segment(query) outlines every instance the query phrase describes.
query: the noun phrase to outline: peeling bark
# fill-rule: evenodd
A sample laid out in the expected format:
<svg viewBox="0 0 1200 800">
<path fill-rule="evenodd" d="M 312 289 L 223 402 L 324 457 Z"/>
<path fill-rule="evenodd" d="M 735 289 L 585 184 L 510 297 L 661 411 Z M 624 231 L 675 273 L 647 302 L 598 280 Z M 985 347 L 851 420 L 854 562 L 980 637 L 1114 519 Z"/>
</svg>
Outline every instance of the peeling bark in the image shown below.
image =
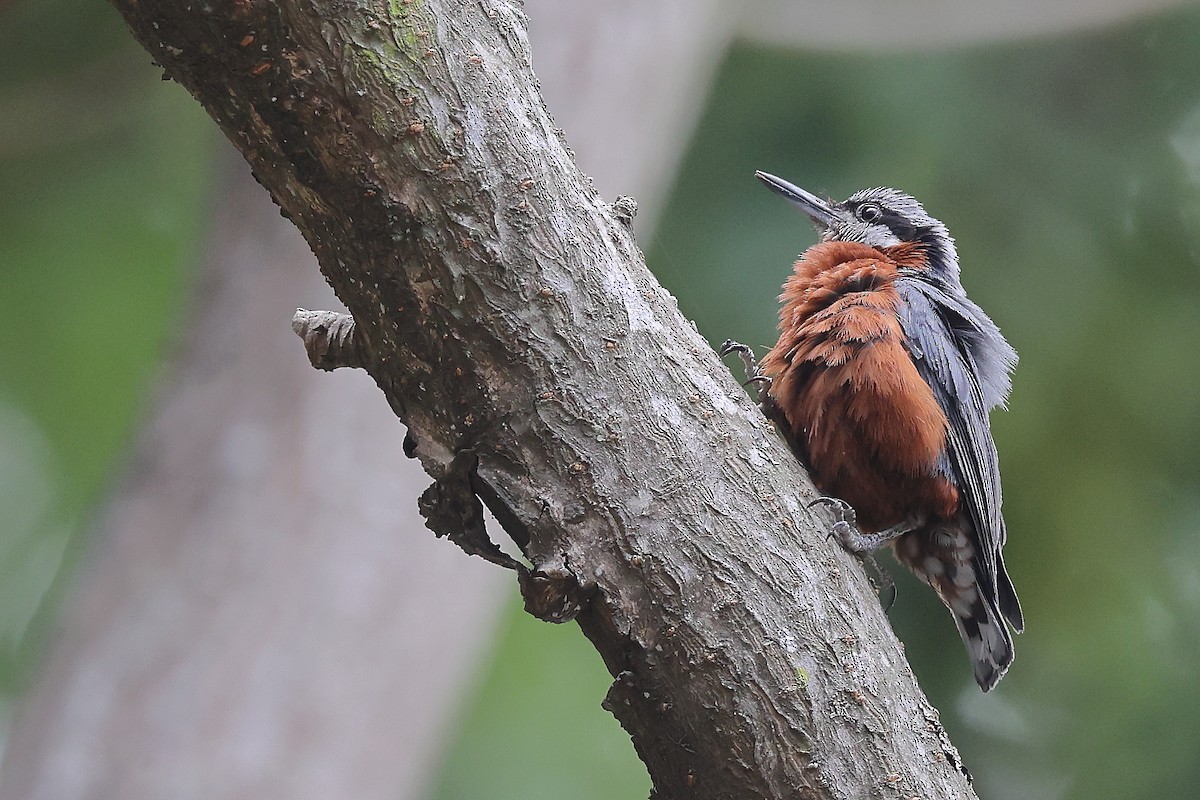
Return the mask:
<svg viewBox="0 0 1200 800">
<path fill-rule="evenodd" d="M 468 486 L 493 509 L 530 563 L 525 597 L 544 618 L 576 618 L 616 679 L 605 704 L 629 731 L 661 797 L 974 797 L 956 755 L 916 683 L 859 567 L 825 539 L 821 523 L 804 505 L 816 495 L 798 465 L 708 346 L 646 270 L 628 223 L 628 211 L 604 203 L 580 174 L 537 93 L 521 11 L 504 0 L 397 0 L 355 3 L 224 0 L 201 6 L 157 0 L 113 0 L 141 44 L 207 108 L 311 246 L 325 275 L 354 318 L 355 354 L 415 439 L 415 454 L 435 480 L 461 479 L 469 451 Z"/>
</svg>

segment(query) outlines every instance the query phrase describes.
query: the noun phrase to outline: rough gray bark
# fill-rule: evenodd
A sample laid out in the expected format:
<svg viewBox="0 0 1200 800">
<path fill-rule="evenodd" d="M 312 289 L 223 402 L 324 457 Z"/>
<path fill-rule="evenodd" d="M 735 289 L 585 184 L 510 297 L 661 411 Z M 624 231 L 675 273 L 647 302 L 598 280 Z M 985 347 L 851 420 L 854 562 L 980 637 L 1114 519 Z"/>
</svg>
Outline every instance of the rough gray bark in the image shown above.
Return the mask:
<svg viewBox="0 0 1200 800">
<path fill-rule="evenodd" d="M 476 522 L 471 493 L 485 497 L 534 567 L 524 581 L 528 601 L 544 616 L 565 619 L 574 613 L 616 678 L 606 703 L 632 736 L 661 797 L 973 797 L 954 752 L 913 678 L 870 589 L 852 559 L 830 545 L 803 503 L 814 495 L 791 456 L 643 265 L 624 214 L 603 202 L 580 176 L 534 89 L 522 14 L 505 0 L 347 3 L 232 0 L 199 8 L 171 2 L 114 0 L 143 46 L 204 104 L 310 243 L 327 278 L 353 315 L 368 371 L 414 436 L 423 466 L 439 480 L 426 505 L 448 535 Z"/>
</svg>

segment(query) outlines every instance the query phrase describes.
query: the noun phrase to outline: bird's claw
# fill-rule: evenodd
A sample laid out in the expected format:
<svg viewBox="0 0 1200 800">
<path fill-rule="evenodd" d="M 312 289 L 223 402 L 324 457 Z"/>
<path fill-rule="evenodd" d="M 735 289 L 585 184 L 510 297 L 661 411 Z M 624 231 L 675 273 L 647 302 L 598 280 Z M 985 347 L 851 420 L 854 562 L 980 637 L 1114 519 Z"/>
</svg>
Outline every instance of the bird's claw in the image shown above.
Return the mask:
<svg viewBox="0 0 1200 800">
<path fill-rule="evenodd" d="M 856 513 L 851 505 L 840 498 L 823 495 L 816 498 L 807 504 L 807 508 L 812 508 L 819 505 L 824 505 L 836 509 L 835 513 L 839 515 L 841 520 L 848 522 L 852 524 L 856 524 Z"/>
<path fill-rule="evenodd" d="M 889 612 L 897 599 L 897 591 L 895 582 L 891 575 L 882 567 L 871 553 L 863 553 L 858 556 L 868 573 L 868 577 L 876 592 L 884 612 Z"/>
<path fill-rule="evenodd" d="M 736 352 L 743 363 L 746 379 L 741 385 L 757 384 L 760 403 L 767 403 L 769 397 L 768 393 L 772 382 L 772 377 L 762 374 L 750 347 L 730 339 L 726 339 L 717 353 L 722 359 Z"/>
<path fill-rule="evenodd" d="M 874 565 L 877 575 L 882 576 L 877 584 L 877 590 L 881 605 L 885 613 L 889 611 L 893 606 L 897 598 L 897 590 L 894 579 L 876 562 Z"/>
<path fill-rule="evenodd" d="M 811 509 L 816 506 L 821 505 L 830 507 L 834 515 L 834 521 L 826 538 L 830 539 L 837 538 L 842 547 L 857 555 L 867 550 L 856 545 L 861 544 L 862 533 L 858 530 L 856 513 L 850 504 L 839 498 L 827 496 L 820 496 L 806 506 Z"/>
<path fill-rule="evenodd" d="M 718 352 L 719 356 L 723 358 L 734 352 L 744 353 L 749 354 L 751 349 L 747 346 L 731 339 L 726 339 Z"/>
</svg>

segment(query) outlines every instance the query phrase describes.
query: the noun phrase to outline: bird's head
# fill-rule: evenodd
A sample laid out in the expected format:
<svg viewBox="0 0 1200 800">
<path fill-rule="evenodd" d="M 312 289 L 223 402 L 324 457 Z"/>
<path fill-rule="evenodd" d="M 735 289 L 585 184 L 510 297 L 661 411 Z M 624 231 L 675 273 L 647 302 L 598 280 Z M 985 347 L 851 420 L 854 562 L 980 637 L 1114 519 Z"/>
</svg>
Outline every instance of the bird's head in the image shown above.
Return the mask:
<svg viewBox="0 0 1200 800">
<path fill-rule="evenodd" d="M 802 209 L 816 226 L 822 241 L 846 241 L 859 242 L 875 248 L 885 248 L 909 242 L 921 245 L 928 263 L 929 271 L 941 277 L 957 280 L 959 270 L 955 245 L 945 225 L 929 215 L 918 201 L 909 195 L 891 188 L 875 188 L 858 191 L 842 202 L 827 201 L 776 176 L 758 170 L 755 177 Z"/>
</svg>

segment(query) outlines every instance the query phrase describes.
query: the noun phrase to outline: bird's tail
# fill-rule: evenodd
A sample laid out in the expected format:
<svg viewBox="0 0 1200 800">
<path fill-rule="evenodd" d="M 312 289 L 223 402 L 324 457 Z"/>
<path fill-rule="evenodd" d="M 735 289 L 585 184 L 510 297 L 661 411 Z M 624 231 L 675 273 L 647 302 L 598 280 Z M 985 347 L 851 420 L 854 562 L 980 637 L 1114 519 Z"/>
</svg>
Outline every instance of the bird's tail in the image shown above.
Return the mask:
<svg viewBox="0 0 1200 800">
<path fill-rule="evenodd" d="M 972 664 L 975 678 L 981 689 L 986 692 L 993 688 L 1005 674 L 1014 657 L 1012 637 L 993 600 L 982 596 L 976 591 L 977 598 L 963 610 L 950 605 L 950 608 Z"/>
<path fill-rule="evenodd" d="M 895 543 L 896 558 L 904 563 L 921 579 L 932 587 L 952 614 L 971 661 L 976 681 L 984 692 L 993 688 L 1005 674 L 1014 657 L 1012 636 L 1005 621 L 1007 615 L 1020 630 L 1020 610 L 1003 564 L 999 562 L 995 583 L 990 575 L 985 575 L 977 557 L 973 537 L 968 535 L 969 522 L 962 518 L 907 535 Z M 1006 589 L 997 591 L 998 584 Z"/>
</svg>

